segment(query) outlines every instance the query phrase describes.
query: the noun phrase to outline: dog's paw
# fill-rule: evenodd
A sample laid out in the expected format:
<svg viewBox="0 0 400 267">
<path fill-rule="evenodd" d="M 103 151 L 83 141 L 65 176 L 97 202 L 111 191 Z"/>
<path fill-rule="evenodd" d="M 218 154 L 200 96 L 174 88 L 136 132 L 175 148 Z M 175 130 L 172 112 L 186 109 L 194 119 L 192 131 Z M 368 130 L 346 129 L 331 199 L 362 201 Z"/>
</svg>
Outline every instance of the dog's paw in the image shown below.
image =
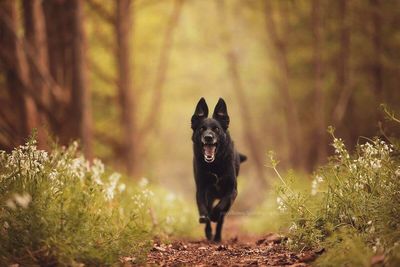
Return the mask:
<svg viewBox="0 0 400 267">
<path fill-rule="evenodd" d="M 210 220 L 207 216 L 202 215 L 202 216 L 199 217 L 199 223 L 204 224 L 208 223 Z"/>
<path fill-rule="evenodd" d="M 213 241 L 217 243 L 220 243 L 221 241 L 222 240 L 220 234 L 219 236 L 217 235 L 215 236 Z"/>
<path fill-rule="evenodd" d="M 214 208 L 211 213 L 210 218 L 210 219 L 212 222 L 216 222 L 220 219 L 221 213 L 221 212 L 218 208 Z"/>
</svg>

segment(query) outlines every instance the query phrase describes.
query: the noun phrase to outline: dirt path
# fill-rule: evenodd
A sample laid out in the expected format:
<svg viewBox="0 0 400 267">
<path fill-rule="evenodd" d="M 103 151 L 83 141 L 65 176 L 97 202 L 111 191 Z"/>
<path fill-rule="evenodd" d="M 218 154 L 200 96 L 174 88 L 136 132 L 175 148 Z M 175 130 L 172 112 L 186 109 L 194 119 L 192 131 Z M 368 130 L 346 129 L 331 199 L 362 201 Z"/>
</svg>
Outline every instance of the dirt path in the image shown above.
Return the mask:
<svg viewBox="0 0 400 267">
<path fill-rule="evenodd" d="M 155 242 L 151 251 L 148 255 L 147 264 L 161 266 L 299 266 L 306 266 L 316 258 L 316 254 L 312 252 L 305 252 L 296 254 L 289 251 L 281 245 L 282 238 L 276 234 L 268 234 L 261 236 L 253 236 L 247 233 L 239 232 L 239 220 L 227 220 L 228 222 L 223 233 L 224 242 L 218 243 L 208 242 L 204 240 L 175 240 L 168 244 Z"/>
</svg>

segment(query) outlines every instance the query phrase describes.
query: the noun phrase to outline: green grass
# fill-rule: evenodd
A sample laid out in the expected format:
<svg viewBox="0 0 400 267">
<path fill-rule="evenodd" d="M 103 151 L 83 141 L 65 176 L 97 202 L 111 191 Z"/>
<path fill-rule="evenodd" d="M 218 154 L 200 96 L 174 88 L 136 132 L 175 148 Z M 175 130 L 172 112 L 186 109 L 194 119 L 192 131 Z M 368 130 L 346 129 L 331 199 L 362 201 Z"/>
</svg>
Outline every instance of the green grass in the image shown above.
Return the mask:
<svg viewBox="0 0 400 267">
<path fill-rule="evenodd" d="M 286 215 L 282 212 L 284 208 L 282 205 L 280 194 L 275 189 L 280 186 L 281 181 L 271 181 L 271 189 L 269 189 L 264 193 L 265 197 L 262 203 L 253 211 L 255 215 L 245 218 L 243 226 L 243 230 L 251 229 L 251 232 L 257 234 L 264 234 L 268 232 L 277 233 L 275 232 L 286 231 L 289 227 L 291 222 Z M 310 185 L 307 175 L 299 172 L 288 171 L 284 175 L 286 179 L 290 180 L 291 186 L 301 193 L 310 194 Z"/>
<path fill-rule="evenodd" d="M 271 217 L 262 219 L 279 221 L 282 229 L 286 229 L 287 244 L 290 248 L 300 250 L 325 247 L 326 251 L 315 263 L 319 266 L 370 266 L 372 257 L 376 255 L 384 255 L 386 265 L 391 266 L 398 266 L 400 262 L 400 167 L 400 149 L 397 142 L 389 143 L 378 138 L 366 139 L 354 149 L 354 153 L 350 153 L 341 139 L 333 136 L 333 146 L 336 152 L 327 165 L 322 167 L 314 173 L 313 179 L 310 183 L 295 174 L 281 176 L 277 168 L 277 162 L 271 154 L 271 167 L 277 174 L 279 182 L 276 188 L 276 203 L 263 206 L 269 209 L 274 206 L 279 212 L 273 212 Z M 299 180 L 310 187 L 306 189 L 299 185 Z"/>
<path fill-rule="evenodd" d="M 144 178 L 137 184 L 123 183 L 120 174 L 106 170 L 99 159 L 89 163 L 79 151 L 77 142 L 68 147 L 56 147 L 49 153 L 37 149 L 35 141 L 31 140 L 26 144 L 15 149 L 10 154 L 0 150 L 0 265 L 19 264 L 23 266 L 30 265 L 46 265 L 53 264 L 63 266 L 81 263 L 92 265 L 111 265 L 119 262 L 122 256 L 132 256 L 137 263 L 143 262 L 150 247 L 152 238 L 156 237 L 167 238 L 171 235 L 192 235 L 196 233 L 196 219 L 195 208 L 191 207 L 180 197 L 147 182 Z"/>
</svg>

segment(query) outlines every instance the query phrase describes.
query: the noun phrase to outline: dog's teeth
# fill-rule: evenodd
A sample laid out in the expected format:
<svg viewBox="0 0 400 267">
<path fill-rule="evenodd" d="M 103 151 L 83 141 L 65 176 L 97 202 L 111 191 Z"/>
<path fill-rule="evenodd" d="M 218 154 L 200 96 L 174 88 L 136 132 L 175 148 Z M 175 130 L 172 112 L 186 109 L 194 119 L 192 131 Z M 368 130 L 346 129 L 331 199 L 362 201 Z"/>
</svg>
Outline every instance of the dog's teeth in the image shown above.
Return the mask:
<svg viewBox="0 0 400 267">
<path fill-rule="evenodd" d="M 204 159 L 207 163 L 211 163 L 215 160 L 215 156 L 213 155 L 214 156 L 210 156 L 204 155 Z"/>
</svg>

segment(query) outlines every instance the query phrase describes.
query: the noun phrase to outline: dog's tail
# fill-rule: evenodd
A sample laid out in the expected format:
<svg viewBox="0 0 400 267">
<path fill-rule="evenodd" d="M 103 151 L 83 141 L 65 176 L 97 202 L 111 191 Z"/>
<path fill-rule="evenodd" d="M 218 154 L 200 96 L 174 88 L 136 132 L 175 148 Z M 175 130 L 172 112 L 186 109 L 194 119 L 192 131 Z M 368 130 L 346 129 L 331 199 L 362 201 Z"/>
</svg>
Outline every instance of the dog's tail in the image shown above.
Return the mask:
<svg viewBox="0 0 400 267">
<path fill-rule="evenodd" d="M 239 153 L 239 155 L 240 163 L 241 163 L 247 160 L 247 156 L 246 156 L 243 154 Z"/>
</svg>

